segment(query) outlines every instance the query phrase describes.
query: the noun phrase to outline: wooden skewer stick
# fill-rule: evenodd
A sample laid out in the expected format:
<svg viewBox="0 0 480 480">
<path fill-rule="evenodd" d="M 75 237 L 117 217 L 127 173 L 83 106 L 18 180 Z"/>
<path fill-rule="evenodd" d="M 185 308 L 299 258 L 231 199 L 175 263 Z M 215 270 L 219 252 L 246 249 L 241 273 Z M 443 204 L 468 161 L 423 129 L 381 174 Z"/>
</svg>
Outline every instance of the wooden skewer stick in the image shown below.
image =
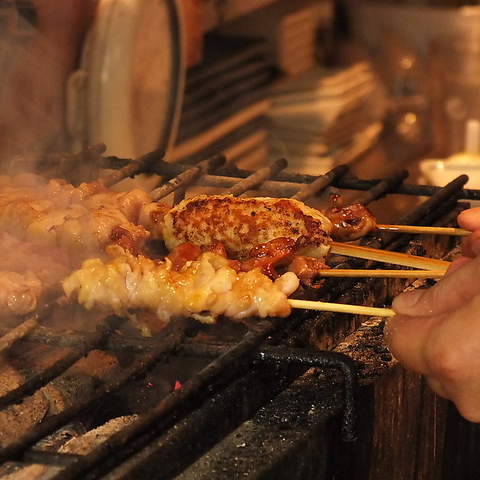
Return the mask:
<svg viewBox="0 0 480 480">
<path fill-rule="evenodd" d="M 402 253 L 348 244 L 332 241 L 330 244 L 330 252 L 336 254 L 350 256 L 393 264 L 411 267 L 425 270 L 444 271 L 448 268 L 451 262 L 430 258 L 411 255 Z"/>
<path fill-rule="evenodd" d="M 332 268 L 319 271 L 319 275 L 323 277 L 370 277 L 393 278 L 440 278 L 444 276 L 445 270 L 402 270 L 366 269 L 364 270 Z"/>
<path fill-rule="evenodd" d="M 431 234 L 439 234 L 459 236 L 467 236 L 471 234 L 471 231 L 459 228 L 447 227 L 422 226 L 400 225 L 390 225 L 384 224 L 382 225 L 376 225 L 377 230 L 383 231 L 400 232 L 406 233 Z"/>
<path fill-rule="evenodd" d="M 334 312 L 355 314 L 373 316 L 377 316 L 390 317 L 394 315 L 393 309 L 385 308 L 371 307 L 347 304 L 332 303 L 317 301 L 312 301 L 293 299 L 289 299 L 289 303 L 292 308 L 305 309 Z"/>
</svg>

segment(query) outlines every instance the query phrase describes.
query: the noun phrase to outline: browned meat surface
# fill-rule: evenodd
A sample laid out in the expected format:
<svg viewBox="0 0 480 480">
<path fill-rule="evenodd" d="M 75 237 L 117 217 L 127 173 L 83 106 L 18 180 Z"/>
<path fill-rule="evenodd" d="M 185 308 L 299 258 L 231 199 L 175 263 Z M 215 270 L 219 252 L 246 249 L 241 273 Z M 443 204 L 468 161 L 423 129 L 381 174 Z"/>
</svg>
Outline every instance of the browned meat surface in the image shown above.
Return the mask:
<svg viewBox="0 0 480 480">
<path fill-rule="evenodd" d="M 362 204 L 356 203 L 347 207 L 343 207 L 343 202 L 338 195 L 334 197 L 334 206 L 324 213 L 328 217 L 332 224 L 331 236 L 334 241 L 352 241 L 360 238 L 364 236 L 375 229 L 376 225 L 376 220 L 372 213 Z"/>
<path fill-rule="evenodd" d="M 258 245 L 283 237 L 299 242 L 304 238 L 304 253 L 316 258 L 323 259 L 328 252 L 329 235 L 331 230 L 331 222 L 319 211 L 296 200 L 264 197 L 250 198 L 238 198 L 226 195 L 192 197 L 181 202 L 170 210 L 165 217 L 164 238 L 167 248 L 172 249 L 183 242 L 191 242 L 205 249 L 219 242 L 223 244 L 229 257 L 243 260 L 248 258 L 251 250 Z"/>
</svg>

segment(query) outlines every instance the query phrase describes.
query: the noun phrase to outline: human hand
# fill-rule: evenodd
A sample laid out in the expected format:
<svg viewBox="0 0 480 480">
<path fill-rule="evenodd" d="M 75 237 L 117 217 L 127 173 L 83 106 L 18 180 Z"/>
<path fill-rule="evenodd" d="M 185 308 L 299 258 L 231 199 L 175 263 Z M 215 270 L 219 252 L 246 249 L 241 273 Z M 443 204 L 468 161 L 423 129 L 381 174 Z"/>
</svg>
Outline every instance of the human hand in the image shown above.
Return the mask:
<svg viewBox="0 0 480 480">
<path fill-rule="evenodd" d="M 462 242 L 462 251 L 465 256 L 473 258 L 480 254 L 480 206 L 475 208 L 467 209 L 460 213 L 457 220 L 460 227 L 473 232 Z"/>
<path fill-rule="evenodd" d="M 480 280 L 480 257 L 454 265 L 436 285 L 428 289 L 411 291 L 399 295 L 394 301 L 392 306 L 396 314 L 388 323 L 385 331 L 387 344 L 394 357 L 407 368 L 425 376 L 430 386 L 437 394 L 454 402 L 462 415 L 467 419 L 474 422 L 480 422 Z"/>
</svg>

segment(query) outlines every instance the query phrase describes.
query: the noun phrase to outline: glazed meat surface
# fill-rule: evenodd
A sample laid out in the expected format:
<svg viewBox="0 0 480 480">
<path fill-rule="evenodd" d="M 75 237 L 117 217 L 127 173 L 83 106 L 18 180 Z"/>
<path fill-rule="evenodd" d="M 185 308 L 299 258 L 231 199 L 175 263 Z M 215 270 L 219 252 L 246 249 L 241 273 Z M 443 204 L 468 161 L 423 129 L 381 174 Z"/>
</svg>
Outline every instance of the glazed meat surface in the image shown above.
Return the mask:
<svg viewBox="0 0 480 480">
<path fill-rule="evenodd" d="M 332 207 L 324 212 L 332 224 L 331 236 L 333 240 L 343 242 L 356 240 L 364 236 L 376 228 L 376 219 L 367 207 L 359 203 L 355 203 L 346 207 L 343 204 L 343 198 L 338 195 L 332 195 Z"/>
<path fill-rule="evenodd" d="M 187 199 L 172 208 L 164 218 L 164 241 L 169 250 L 184 242 L 190 242 L 207 249 L 217 242 L 224 244 L 228 256 L 242 260 L 248 257 L 252 248 L 259 244 L 268 242 L 280 237 L 289 238 L 300 243 L 304 240 L 305 248 L 304 254 L 323 260 L 328 251 L 329 235 L 332 228 L 330 220 L 318 210 L 311 208 L 297 200 L 265 197 L 249 198 L 239 198 L 227 195 L 216 195 L 212 196 L 198 196 Z"/>
</svg>

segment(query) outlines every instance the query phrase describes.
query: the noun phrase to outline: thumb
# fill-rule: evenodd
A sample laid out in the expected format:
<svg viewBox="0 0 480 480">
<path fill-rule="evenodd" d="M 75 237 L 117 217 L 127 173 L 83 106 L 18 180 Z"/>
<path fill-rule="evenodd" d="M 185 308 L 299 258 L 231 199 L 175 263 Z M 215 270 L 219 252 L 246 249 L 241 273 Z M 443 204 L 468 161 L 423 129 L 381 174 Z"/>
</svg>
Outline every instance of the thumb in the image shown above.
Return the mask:
<svg viewBox="0 0 480 480">
<path fill-rule="evenodd" d="M 405 292 L 400 294 L 393 300 L 392 307 L 396 314 L 400 314 L 407 315 L 411 314 L 415 312 L 415 308 L 425 293 L 425 289 L 418 289 Z"/>
</svg>

